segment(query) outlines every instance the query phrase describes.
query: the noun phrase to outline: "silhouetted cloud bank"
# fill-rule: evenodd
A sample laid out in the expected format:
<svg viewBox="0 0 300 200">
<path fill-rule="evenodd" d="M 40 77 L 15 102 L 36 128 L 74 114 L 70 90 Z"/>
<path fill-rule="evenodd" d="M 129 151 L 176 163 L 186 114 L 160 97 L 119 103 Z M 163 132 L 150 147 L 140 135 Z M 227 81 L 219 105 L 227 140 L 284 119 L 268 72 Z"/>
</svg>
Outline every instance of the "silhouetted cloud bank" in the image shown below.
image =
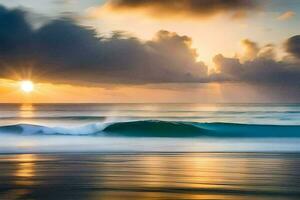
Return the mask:
<svg viewBox="0 0 300 200">
<path fill-rule="evenodd" d="M 73 21 L 68 19 L 59 19 L 48 23 L 36 30 L 33 30 L 29 23 L 25 20 L 25 13 L 20 10 L 8 10 L 0 6 L 0 25 L 7 27 L 4 29 L 0 29 L 0 40 L 1 44 L 0 51 L 2 74 L 7 75 L 12 71 L 22 71 L 26 64 L 31 65 L 35 74 L 40 74 L 47 78 L 53 78 L 54 81 L 72 81 L 103 82 L 154 83 L 165 82 L 197 82 L 207 75 L 207 67 L 201 62 L 196 62 L 196 50 L 191 47 L 191 38 L 166 31 L 159 31 L 153 40 L 143 42 L 136 38 L 126 36 L 122 33 L 118 32 L 107 38 L 99 36 L 93 29 L 79 25 Z"/>
<path fill-rule="evenodd" d="M 271 43 L 262 47 L 250 40 L 242 40 L 245 51 L 244 55 L 232 58 L 221 55 L 215 56 L 216 72 L 209 74 L 206 66 L 203 62 L 197 61 L 197 51 L 191 47 L 192 41 L 190 37 L 163 30 L 159 31 L 152 40 L 142 41 L 137 38 L 129 36 L 121 32 L 115 32 L 109 37 L 102 37 L 92 28 L 83 26 L 69 19 L 59 19 L 51 21 L 37 29 L 33 29 L 30 23 L 26 19 L 26 13 L 20 9 L 10 10 L 0 6 L 0 26 L 5 28 L 0 28 L 0 77 L 5 78 L 11 78 L 14 73 L 23 74 L 30 69 L 33 75 L 42 80 L 49 80 L 53 82 L 58 82 L 88 84 L 117 83 L 143 84 L 148 83 L 199 83 L 222 82 L 241 82 L 259 85 L 299 89 L 300 83 L 300 69 L 298 61 L 279 61 L 274 58 L 274 47 Z M 300 58 L 300 36 L 295 36 L 288 39 L 285 44 L 288 53 L 295 57 Z"/>
</svg>

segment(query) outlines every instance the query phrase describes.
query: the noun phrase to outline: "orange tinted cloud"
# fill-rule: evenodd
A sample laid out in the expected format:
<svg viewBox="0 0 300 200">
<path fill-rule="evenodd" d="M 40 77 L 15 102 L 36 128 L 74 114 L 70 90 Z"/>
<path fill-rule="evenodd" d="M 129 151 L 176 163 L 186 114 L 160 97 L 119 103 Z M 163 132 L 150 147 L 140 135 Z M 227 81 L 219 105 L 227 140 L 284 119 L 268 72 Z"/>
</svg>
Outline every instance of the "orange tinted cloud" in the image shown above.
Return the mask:
<svg viewBox="0 0 300 200">
<path fill-rule="evenodd" d="M 256 10 L 259 6 L 258 1 L 250 0 L 186 0 L 110 0 L 106 5 L 110 10 L 115 11 L 141 11 L 146 14 L 155 17 L 163 18 L 178 17 L 207 17 L 222 13 L 229 13 L 233 18 L 244 17 L 248 11 Z"/>
<path fill-rule="evenodd" d="M 292 18 L 296 15 L 296 13 L 292 11 L 287 11 L 283 13 L 278 16 L 277 19 L 283 21 L 288 20 Z"/>
</svg>

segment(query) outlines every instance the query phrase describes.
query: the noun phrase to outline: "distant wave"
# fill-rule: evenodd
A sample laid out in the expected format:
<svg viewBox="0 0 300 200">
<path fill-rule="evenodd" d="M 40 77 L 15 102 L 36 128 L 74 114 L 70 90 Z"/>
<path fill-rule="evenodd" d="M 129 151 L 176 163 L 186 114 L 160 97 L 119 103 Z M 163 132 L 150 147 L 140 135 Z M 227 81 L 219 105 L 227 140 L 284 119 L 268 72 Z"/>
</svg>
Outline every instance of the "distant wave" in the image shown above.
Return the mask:
<svg viewBox="0 0 300 200">
<path fill-rule="evenodd" d="M 145 120 L 140 121 L 113 122 L 109 123 L 102 122 L 100 123 L 95 123 L 79 127 L 52 127 L 28 124 L 20 124 L 4 126 L 0 127 L 0 133 L 9 133 L 31 135 L 84 135 L 107 136 L 139 137 L 300 137 L 300 125 L 266 125 L 223 123 L 199 123 L 195 122 L 173 121 Z"/>
</svg>

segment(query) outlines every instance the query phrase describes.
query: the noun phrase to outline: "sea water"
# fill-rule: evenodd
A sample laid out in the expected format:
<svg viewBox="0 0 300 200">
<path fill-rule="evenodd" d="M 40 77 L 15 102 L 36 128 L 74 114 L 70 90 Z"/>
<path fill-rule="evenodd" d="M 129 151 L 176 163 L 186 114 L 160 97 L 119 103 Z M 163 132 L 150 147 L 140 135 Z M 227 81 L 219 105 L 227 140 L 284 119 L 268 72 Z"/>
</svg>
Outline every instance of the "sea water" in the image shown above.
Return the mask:
<svg viewBox="0 0 300 200">
<path fill-rule="evenodd" d="M 1 104 L 0 109 L 0 200 L 19 199 L 46 200 L 62 199 L 66 200 L 125 199 L 167 199 L 246 200 L 297 200 L 300 195 L 300 105 L 296 104 L 213 104 L 209 105 L 199 104 L 22 104 Z"/>
<path fill-rule="evenodd" d="M 300 151 L 300 104 L 0 104 L 0 153 L 16 153 L 29 152 L 33 153 L 48 152 L 296 152 Z"/>
</svg>

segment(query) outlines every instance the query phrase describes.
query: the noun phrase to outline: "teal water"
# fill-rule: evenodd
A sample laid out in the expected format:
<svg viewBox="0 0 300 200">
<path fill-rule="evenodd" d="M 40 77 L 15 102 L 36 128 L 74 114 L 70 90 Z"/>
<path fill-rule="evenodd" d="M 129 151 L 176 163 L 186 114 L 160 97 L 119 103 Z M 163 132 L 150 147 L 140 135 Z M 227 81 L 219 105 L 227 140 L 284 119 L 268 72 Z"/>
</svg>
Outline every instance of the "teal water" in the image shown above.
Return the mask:
<svg viewBox="0 0 300 200">
<path fill-rule="evenodd" d="M 285 151 L 300 152 L 300 104 L 0 104 L 0 152 L 90 152 L 117 152 L 162 151 L 167 152 L 182 151 L 186 152 L 203 151 Z"/>
</svg>

